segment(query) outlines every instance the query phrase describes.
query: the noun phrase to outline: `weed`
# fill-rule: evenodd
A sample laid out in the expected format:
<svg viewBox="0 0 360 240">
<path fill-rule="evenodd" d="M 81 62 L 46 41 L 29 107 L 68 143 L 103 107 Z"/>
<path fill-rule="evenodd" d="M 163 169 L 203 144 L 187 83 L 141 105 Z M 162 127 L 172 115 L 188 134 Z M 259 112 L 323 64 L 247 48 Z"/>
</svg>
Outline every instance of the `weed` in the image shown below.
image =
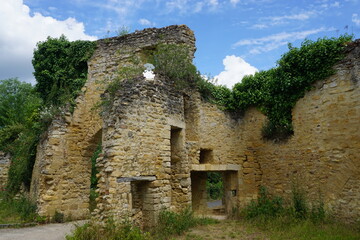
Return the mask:
<svg viewBox="0 0 360 240">
<path fill-rule="evenodd" d="M 261 186 L 259 192 L 259 197 L 256 201 L 252 201 L 244 210 L 245 217 L 249 219 L 261 216 L 264 217 L 274 217 L 280 214 L 283 210 L 283 202 L 282 198 L 278 197 L 270 197 L 265 187 Z"/>
<path fill-rule="evenodd" d="M 2 193 L 0 197 L 0 224 L 17 223 L 23 223 L 36 221 L 38 219 L 38 215 L 36 213 L 36 205 L 27 198 L 26 196 L 22 195 L 20 197 L 16 198 L 10 198 L 3 195 L 6 195 Z"/>
<path fill-rule="evenodd" d="M 134 226 L 127 222 L 119 223 L 113 220 L 114 219 L 109 219 L 105 224 L 101 224 L 93 222 L 87 223 L 81 226 L 77 226 L 71 235 L 66 235 L 66 240 L 101 240 L 105 239 L 122 240 L 151 240 L 153 239 L 149 233 L 145 233 L 141 231 L 138 227 Z"/>
<path fill-rule="evenodd" d="M 160 212 L 158 224 L 156 228 L 155 235 L 156 239 L 163 240 L 167 239 L 173 235 L 180 235 L 186 231 L 190 228 L 199 225 L 206 225 L 211 224 L 218 223 L 218 220 L 207 218 L 198 218 L 194 217 L 193 213 L 189 207 L 179 213 L 175 213 L 170 211 L 164 211 Z"/>
<path fill-rule="evenodd" d="M 57 223 L 63 223 L 64 221 L 64 214 L 60 212 L 57 211 L 56 210 L 52 219 L 52 222 Z"/>
</svg>

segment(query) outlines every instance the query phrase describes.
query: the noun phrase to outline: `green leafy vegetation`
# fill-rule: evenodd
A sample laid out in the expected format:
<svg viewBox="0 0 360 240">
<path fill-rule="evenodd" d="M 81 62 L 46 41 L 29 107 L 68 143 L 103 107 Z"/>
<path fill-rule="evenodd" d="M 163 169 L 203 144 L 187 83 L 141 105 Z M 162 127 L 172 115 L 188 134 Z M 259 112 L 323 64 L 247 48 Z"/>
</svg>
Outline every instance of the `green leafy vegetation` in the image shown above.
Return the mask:
<svg viewBox="0 0 360 240">
<path fill-rule="evenodd" d="M 243 211 L 245 218 L 250 219 L 260 217 L 274 217 L 279 215 L 284 210 L 282 198 L 278 197 L 270 197 L 265 187 L 260 187 L 258 199 L 256 201 L 252 201 Z"/>
<path fill-rule="evenodd" d="M 20 190 L 22 185 L 27 191 L 30 186 L 33 166 L 35 161 L 37 145 L 40 139 L 40 135 L 45 131 L 55 115 L 60 113 L 60 108 L 69 103 L 73 103 L 81 88 L 86 80 L 87 72 L 87 61 L 92 54 L 96 43 L 87 41 L 79 41 L 69 42 L 64 35 L 57 39 L 49 37 L 46 41 L 38 43 L 37 48 L 34 52 L 33 64 L 35 71 L 34 73 L 37 83 L 34 89 L 30 84 L 21 82 L 16 79 L 0 80 L 0 150 L 11 154 L 11 165 L 9 171 L 9 177 L 6 189 L 7 194 L 14 195 Z"/>
<path fill-rule="evenodd" d="M 262 131 L 263 135 L 266 139 L 271 139 L 280 140 L 285 139 L 293 133 L 292 118 L 291 112 L 297 101 L 304 96 L 305 92 L 311 89 L 312 84 L 318 80 L 322 80 L 332 75 L 336 71 L 331 67 L 344 57 L 344 48 L 347 42 L 351 41 L 352 36 L 345 35 L 338 38 L 321 38 L 316 41 L 306 40 L 302 43 L 300 48 L 293 47 L 289 44 L 289 51 L 283 55 L 278 62 L 276 67 L 269 70 L 256 73 L 254 75 L 244 77 L 241 83 L 237 83 L 231 91 L 222 86 L 213 86 L 210 81 L 205 80 L 200 82 L 199 89 L 204 98 L 218 104 L 223 108 L 230 111 L 243 111 L 252 106 L 256 106 L 267 116 L 268 120 Z"/>
<path fill-rule="evenodd" d="M 9 198 L 5 193 L 0 193 L 0 224 L 25 223 L 37 221 L 42 220 L 36 213 L 36 205 L 29 201 L 28 198 L 22 195 L 14 199 Z"/>
<path fill-rule="evenodd" d="M 197 81 L 201 78 L 199 73 L 196 68 L 192 63 L 190 51 L 189 47 L 185 45 L 177 44 L 159 44 L 156 49 L 147 53 L 147 60 L 155 66 L 154 72 L 157 74 L 164 77 L 169 80 L 179 89 L 187 88 L 196 86 Z"/>
<path fill-rule="evenodd" d="M 134 226 L 129 223 L 125 222 L 121 223 L 118 223 L 111 219 L 108 219 L 104 225 L 94 222 L 87 223 L 81 226 L 77 226 L 72 235 L 66 236 L 66 240 L 105 240 L 109 239 L 114 240 L 151 240 L 153 239 L 149 233 L 143 232 L 138 227 Z"/>
<path fill-rule="evenodd" d="M 97 186 L 98 182 L 98 177 L 97 179 L 96 175 L 99 171 L 96 167 L 96 160 L 99 156 L 102 150 L 101 145 L 101 141 L 96 148 L 91 159 L 92 166 L 91 171 L 91 177 L 90 194 L 89 199 L 90 197 L 90 203 L 89 208 L 91 213 L 96 207 L 96 198 L 98 197 L 98 193 L 96 191 Z"/>
<path fill-rule="evenodd" d="M 208 172 L 207 175 L 206 187 L 208 199 L 215 200 L 222 199 L 223 195 L 223 184 L 222 173 L 218 172 Z"/>
<path fill-rule="evenodd" d="M 77 40 L 79 41 L 70 42 L 63 34 L 61 37 L 57 38 L 48 37 L 46 41 L 37 43 L 32 62 L 35 70 L 34 75 L 37 81 L 36 88 L 44 102 L 47 105 L 61 106 L 69 102 L 73 104 L 74 99 L 79 93 L 87 78 L 87 60 L 91 57 L 96 46 L 96 42 Z"/>
<path fill-rule="evenodd" d="M 0 80 L 0 150 L 11 154 L 11 163 L 9 171 L 9 177 L 6 189 L 8 193 L 15 193 L 19 191 L 22 184 L 27 189 L 30 187 L 32 168 L 35 158 L 36 150 L 36 146 L 39 139 L 39 134 L 43 129 L 43 125 L 39 122 L 40 116 L 40 108 L 42 101 L 37 94 L 31 84 L 21 82 L 16 79 Z"/>
<path fill-rule="evenodd" d="M 128 222 L 123 222 L 119 223 L 109 218 L 104 225 L 98 223 L 92 222 L 77 227 L 72 234 L 66 237 L 67 240 L 106 240 L 110 239 L 133 240 L 166 240 L 175 235 L 180 235 L 194 226 L 218 223 L 218 221 L 210 218 L 198 218 L 194 216 L 189 207 L 179 213 L 167 211 L 162 211 L 159 215 L 158 224 L 148 232 L 139 230 L 141 229 Z"/>
<path fill-rule="evenodd" d="M 353 225 L 346 225 L 338 222 L 328 214 L 326 214 L 321 196 L 317 201 L 310 204 L 307 199 L 306 194 L 299 184 L 293 184 L 292 191 L 292 201 L 291 205 L 284 206 L 282 198 L 275 196 L 271 196 L 267 191 L 265 187 L 260 187 L 258 200 L 252 202 L 242 210 L 239 216 L 246 225 L 260 230 L 272 239 L 325 239 L 358 239 L 360 236 L 360 230 Z"/>
</svg>

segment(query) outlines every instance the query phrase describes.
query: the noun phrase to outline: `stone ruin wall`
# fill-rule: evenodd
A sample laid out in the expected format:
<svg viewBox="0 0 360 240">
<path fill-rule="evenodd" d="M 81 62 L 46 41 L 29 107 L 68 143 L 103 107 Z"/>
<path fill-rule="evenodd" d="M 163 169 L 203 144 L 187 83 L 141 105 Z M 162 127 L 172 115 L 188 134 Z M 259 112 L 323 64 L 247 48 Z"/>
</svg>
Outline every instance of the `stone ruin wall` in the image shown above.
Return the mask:
<svg viewBox="0 0 360 240">
<path fill-rule="evenodd" d="M 104 149 L 98 160 L 99 173 L 98 208 L 94 214 L 100 218 L 108 216 L 129 216 L 138 221 L 146 222 L 155 221 L 159 209 L 168 208 L 176 211 L 190 204 L 197 210 L 207 212 L 201 208 L 205 201 L 204 183 L 207 171 L 222 171 L 225 178 L 226 211 L 230 213 L 231 207 L 242 206 L 257 197 L 259 185 L 265 185 L 271 193 L 289 198 L 292 182 L 298 180 L 308 193 L 310 199 L 316 199 L 320 190 L 327 207 L 343 218 L 358 219 L 360 214 L 359 163 L 360 131 L 358 122 L 360 118 L 359 89 L 359 48 L 357 43 L 350 51 L 347 58 L 336 66 L 338 73 L 324 81 L 317 82 L 314 89 L 299 100 L 293 111 L 294 136 L 286 143 L 275 143 L 261 139 L 261 128 L 267 119 L 255 109 L 248 109 L 242 117 L 234 117 L 220 110 L 216 106 L 202 101 L 197 93 L 184 94 L 171 87 L 165 80 L 157 76 L 153 82 L 137 79 L 123 83 L 116 96 L 109 114 L 101 120 L 97 112 L 92 111 L 94 105 L 98 102 L 107 82 L 117 77 L 118 68 L 128 62 L 131 57 L 153 47 L 159 42 L 184 43 L 194 47 L 194 36 L 188 28 L 183 26 L 174 26 L 162 29 L 149 29 L 123 37 L 100 40 L 96 51 L 89 63 L 88 81 L 83 89 L 83 93 L 78 99 L 78 104 L 73 115 L 66 114 L 64 119 L 54 121 L 39 148 L 32 185 L 32 192 L 38 204 L 41 214 L 50 216 L 57 210 L 77 218 L 88 217 L 88 201 L 90 181 L 90 157 L 101 138 Z"/>
<path fill-rule="evenodd" d="M 73 219 L 85 218 L 89 216 L 89 203 L 91 164 L 90 159 L 97 145 L 102 140 L 102 120 L 95 107 L 109 82 L 118 77 L 118 72 L 121 67 L 129 62 L 134 55 L 139 54 L 145 49 L 153 48 L 160 43 L 183 43 L 187 44 L 195 50 L 194 44 L 195 40 L 193 33 L 190 29 L 184 26 L 172 26 L 160 29 L 148 29 L 121 37 L 117 37 L 99 40 L 94 54 L 88 63 L 88 80 L 82 90 L 81 94 L 76 100 L 76 107 L 73 113 L 65 113 L 60 117 L 54 120 L 38 146 L 37 157 L 34 167 L 30 194 L 37 204 L 40 215 L 51 217 L 57 211 Z"/>
<path fill-rule="evenodd" d="M 141 222 L 152 223 L 156 221 L 157 213 L 163 208 L 170 209 L 172 197 L 172 173 L 173 169 L 171 157 L 171 132 L 175 127 L 185 132 L 185 127 L 183 115 L 183 100 L 181 92 L 175 91 L 163 81 L 157 78 L 153 81 L 147 81 L 141 78 L 123 84 L 109 114 L 105 116 L 103 147 L 103 157 L 97 162 L 100 172 L 98 208 L 96 213 L 102 216 L 112 216 L 118 218 L 128 216 Z M 190 204 L 190 198 L 177 196 L 177 200 L 186 205 Z M 178 153 L 183 165 L 187 162 L 186 156 L 180 148 Z M 189 193 L 190 182 L 181 186 Z M 182 141 L 179 145 L 184 145 Z M 182 177 L 186 179 L 187 175 Z"/>
<path fill-rule="evenodd" d="M 4 191 L 6 187 L 7 183 L 8 176 L 8 172 L 10 167 L 11 159 L 10 155 L 0 151 L 0 191 Z"/>
<path fill-rule="evenodd" d="M 195 140 L 190 144 L 195 149 L 212 149 L 212 164 L 222 163 L 240 165 L 239 171 L 233 171 L 235 177 L 230 179 L 230 184 L 237 186 L 238 193 L 231 206 L 237 206 L 242 207 L 257 197 L 258 191 L 260 185 L 266 186 L 270 193 L 281 196 L 290 201 L 292 185 L 304 189 L 309 205 L 316 203 L 320 200 L 324 202 L 327 210 L 343 220 L 356 221 L 360 219 L 360 181 L 360 124 L 360 41 L 358 40 L 348 46 L 346 58 L 334 66 L 337 73 L 325 80 L 316 82 L 313 89 L 300 99 L 293 110 L 294 135 L 286 142 L 277 143 L 263 140 L 261 134 L 261 129 L 267 118 L 254 108 L 248 109 L 242 117 L 236 118 L 220 110 L 214 105 L 204 102 L 196 103 L 198 111 L 191 110 L 190 124 L 187 129 L 192 125 L 196 133 L 189 137 Z M 199 154 L 190 154 L 197 151 L 189 151 L 189 161 L 193 164 L 197 164 L 199 160 Z M 204 176 L 196 179 L 203 182 Z M 203 190 L 203 203 L 205 198 Z M 207 170 L 212 170 L 210 165 Z"/>
<path fill-rule="evenodd" d="M 262 178 L 262 184 L 268 187 L 271 192 L 289 197 L 292 183 L 297 184 L 307 192 L 309 202 L 314 202 L 321 196 L 328 209 L 343 219 L 360 220 L 360 118 L 360 41 L 358 40 L 349 46 L 346 58 L 334 67 L 338 72 L 324 81 L 318 81 L 312 90 L 306 93 L 305 97 L 298 101 L 293 111 L 294 136 L 286 143 L 277 144 L 269 142 L 258 141 L 256 148 L 256 158 L 260 164 L 263 173 Z"/>
</svg>

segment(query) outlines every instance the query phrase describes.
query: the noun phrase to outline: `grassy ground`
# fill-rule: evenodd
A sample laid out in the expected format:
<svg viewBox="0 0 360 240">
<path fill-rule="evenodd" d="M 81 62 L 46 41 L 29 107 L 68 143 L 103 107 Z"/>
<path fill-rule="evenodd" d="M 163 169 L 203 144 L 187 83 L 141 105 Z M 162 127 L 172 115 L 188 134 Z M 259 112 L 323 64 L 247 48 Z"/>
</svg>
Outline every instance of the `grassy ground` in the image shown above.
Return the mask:
<svg viewBox="0 0 360 240">
<path fill-rule="evenodd" d="M 191 229 L 183 235 L 171 238 L 173 240 L 217 240 L 219 239 L 230 240 L 288 240 L 360 240 L 360 231 L 356 228 L 339 224 L 331 223 L 315 224 L 308 220 L 303 220 L 296 222 L 288 222 L 284 219 L 272 219 L 274 220 L 252 222 L 243 220 L 238 221 L 232 220 L 221 221 L 221 223 L 196 227 Z"/>
<path fill-rule="evenodd" d="M 250 226 L 244 225 L 238 221 L 234 221 L 226 220 L 227 221 L 222 221 L 216 224 L 201 226 L 196 227 L 191 229 L 187 232 L 181 236 L 173 237 L 172 240 L 222 240 L 220 239 L 227 240 L 234 240 L 238 239 L 245 240 L 256 240 L 254 239 L 261 240 L 270 239 L 263 233 L 257 229 Z"/>
</svg>

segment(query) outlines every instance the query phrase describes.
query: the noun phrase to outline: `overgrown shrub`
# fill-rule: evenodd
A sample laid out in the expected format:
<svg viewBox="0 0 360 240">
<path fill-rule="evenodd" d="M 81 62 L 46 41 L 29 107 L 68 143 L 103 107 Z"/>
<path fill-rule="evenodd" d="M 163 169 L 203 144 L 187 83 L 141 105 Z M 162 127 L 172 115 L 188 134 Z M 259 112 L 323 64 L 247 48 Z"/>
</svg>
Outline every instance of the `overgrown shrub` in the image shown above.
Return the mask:
<svg viewBox="0 0 360 240">
<path fill-rule="evenodd" d="M 308 205 L 306 201 L 306 197 L 305 192 L 299 185 L 298 183 L 293 183 L 292 190 L 292 203 L 295 215 L 295 217 L 305 219 L 308 215 Z"/>
<path fill-rule="evenodd" d="M 261 186 L 259 190 L 259 196 L 257 200 L 255 202 L 254 200 L 243 210 L 244 216 L 248 219 L 259 217 L 273 217 L 277 216 L 282 213 L 283 209 L 284 210 L 282 198 L 276 196 L 274 197 L 270 197 L 265 187 Z"/>
<path fill-rule="evenodd" d="M 110 240 L 153 240 L 152 236 L 148 233 L 142 232 L 138 227 L 134 226 L 127 222 L 119 223 L 116 222 L 112 219 L 108 219 L 104 225 L 97 223 L 93 222 L 87 223 L 81 226 L 77 226 L 71 235 L 67 235 L 66 238 L 68 240 Z"/>
<path fill-rule="evenodd" d="M 87 78 L 87 60 L 91 57 L 96 46 L 96 42 L 77 40 L 79 41 L 70 42 L 63 34 L 61 37 L 57 38 L 48 37 L 46 41 L 37 43 L 32 62 L 35 71 L 34 74 L 37 82 L 36 89 L 47 106 L 53 105 L 57 106 L 61 106 L 67 103 L 74 104 L 74 100 L 83 86 Z"/>
<path fill-rule="evenodd" d="M 164 240 L 168 239 L 171 235 L 180 235 L 186 231 L 190 228 L 199 225 L 204 225 L 217 223 L 218 221 L 213 219 L 207 218 L 202 218 L 194 217 L 193 213 L 190 208 L 186 208 L 179 213 L 168 211 L 164 211 L 160 212 L 159 217 L 158 224 L 155 231 L 155 238 L 158 240 Z"/>
<path fill-rule="evenodd" d="M 292 118 L 292 110 L 298 100 L 304 96 L 305 92 L 311 89 L 312 84 L 316 81 L 325 79 L 335 73 L 333 66 L 344 57 L 344 50 L 345 44 L 351 40 L 353 36 L 345 35 L 337 38 L 322 38 L 315 41 L 307 40 L 303 41 L 300 48 L 289 45 L 289 51 L 283 55 L 277 63 L 276 67 L 266 71 L 262 71 L 250 76 L 245 76 L 240 83 L 235 84 L 232 91 L 224 87 L 214 86 L 207 80 L 200 81 L 199 89 L 205 99 L 209 99 L 213 102 L 218 104 L 223 108 L 232 111 L 243 111 L 252 106 L 256 107 L 267 116 L 268 120 L 262 131 L 264 139 L 282 140 L 286 139 L 293 133 Z"/>
<path fill-rule="evenodd" d="M 16 198 L 9 198 L 6 194 L 2 193 L 0 195 L 0 224 L 15 223 L 31 222 L 35 221 L 39 219 L 36 211 L 36 205 L 32 202 L 25 196 L 21 195 Z"/>
<path fill-rule="evenodd" d="M 196 68 L 192 63 L 192 61 L 189 47 L 185 45 L 177 44 L 158 44 L 156 49 L 147 53 L 147 60 L 155 66 L 154 72 L 170 80 L 178 89 L 182 89 L 190 87 L 196 87 L 197 81 L 201 78 L 199 73 Z"/>
<path fill-rule="evenodd" d="M 222 174 L 219 172 L 208 172 L 207 177 L 206 185 L 207 195 L 209 199 L 216 200 L 221 199 L 223 196 L 223 190 L 224 186 L 223 185 Z"/>
<path fill-rule="evenodd" d="M 31 84 L 18 81 L 17 79 L 0 80 L 0 151 L 10 153 L 11 157 L 11 163 L 9 171 L 9 176 L 7 184 L 7 193 L 13 195 L 19 191 L 21 185 L 28 189 L 30 185 L 33 164 L 35 159 L 37 142 L 38 142 L 40 133 L 44 130 L 44 125 L 41 121 L 40 112 L 42 101 L 34 90 Z"/>
</svg>

